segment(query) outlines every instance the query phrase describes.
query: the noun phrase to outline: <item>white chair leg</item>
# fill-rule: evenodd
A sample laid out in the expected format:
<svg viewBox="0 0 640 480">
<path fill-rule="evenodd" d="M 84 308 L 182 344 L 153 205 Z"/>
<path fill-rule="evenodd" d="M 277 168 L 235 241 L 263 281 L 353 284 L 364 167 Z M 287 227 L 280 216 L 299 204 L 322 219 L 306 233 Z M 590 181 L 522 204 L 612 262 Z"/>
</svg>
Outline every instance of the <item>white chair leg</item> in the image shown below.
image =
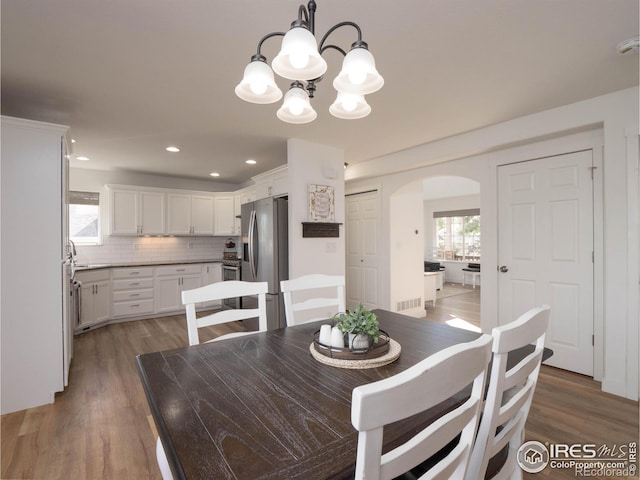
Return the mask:
<svg viewBox="0 0 640 480">
<path fill-rule="evenodd" d="M 173 478 L 163 446 L 159 437 L 158 436 L 156 448 L 156 453 L 157 461 L 163 480 L 173 480 Z"/>
</svg>

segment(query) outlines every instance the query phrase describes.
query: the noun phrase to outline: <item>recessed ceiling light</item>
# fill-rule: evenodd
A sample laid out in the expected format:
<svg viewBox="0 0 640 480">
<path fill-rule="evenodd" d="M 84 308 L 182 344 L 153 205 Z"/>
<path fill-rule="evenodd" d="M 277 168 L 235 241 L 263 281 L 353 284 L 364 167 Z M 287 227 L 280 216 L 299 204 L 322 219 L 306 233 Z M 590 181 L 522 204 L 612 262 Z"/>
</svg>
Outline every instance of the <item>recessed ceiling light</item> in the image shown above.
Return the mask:
<svg viewBox="0 0 640 480">
<path fill-rule="evenodd" d="M 251 165 L 255 165 L 257 163 L 256 160 L 252 159 L 249 159 L 244 162 Z"/>
<path fill-rule="evenodd" d="M 71 141 L 71 143 L 76 143 L 76 140 L 72 138 Z"/>
<path fill-rule="evenodd" d="M 213 172 L 209 174 L 211 175 L 210 176 L 214 177 L 218 177 L 221 175 L 217 172 Z"/>
<path fill-rule="evenodd" d="M 83 156 L 78 156 L 77 155 L 76 160 L 85 161 L 89 161 L 90 159 L 89 157 Z"/>
<path fill-rule="evenodd" d="M 170 146 L 165 149 L 170 152 L 175 153 L 179 152 L 181 150 L 178 147 L 174 146 Z"/>
</svg>

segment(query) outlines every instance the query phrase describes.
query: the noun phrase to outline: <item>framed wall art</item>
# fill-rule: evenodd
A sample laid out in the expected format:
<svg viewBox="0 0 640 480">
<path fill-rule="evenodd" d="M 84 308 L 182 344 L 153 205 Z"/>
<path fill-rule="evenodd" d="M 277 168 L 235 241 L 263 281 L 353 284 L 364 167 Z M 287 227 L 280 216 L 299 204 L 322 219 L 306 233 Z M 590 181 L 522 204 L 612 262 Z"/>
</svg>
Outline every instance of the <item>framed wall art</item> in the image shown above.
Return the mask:
<svg viewBox="0 0 640 480">
<path fill-rule="evenodd" d="M 335 222 L 335 208 L 334 187 L 332 186 L 309 184 L 309 191 L 308 201 L 309 211 L 309 222 Z"/>
</svg>

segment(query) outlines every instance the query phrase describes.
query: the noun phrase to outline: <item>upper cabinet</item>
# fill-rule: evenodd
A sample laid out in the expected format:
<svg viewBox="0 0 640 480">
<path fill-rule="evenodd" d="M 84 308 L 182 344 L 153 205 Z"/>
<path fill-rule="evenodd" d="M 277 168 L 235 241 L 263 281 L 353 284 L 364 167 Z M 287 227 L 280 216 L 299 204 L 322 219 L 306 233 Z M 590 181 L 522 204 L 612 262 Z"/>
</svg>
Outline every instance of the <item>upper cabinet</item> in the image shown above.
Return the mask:
<svg viewBox="0 0 640 480">
<path fill-rule="evenodd" d="M 165 233 L 165 194 L 158 192 L 110 189 L 110 234 L 115 235 L 161 235 Z"/>
<path fill-rule="evenodd" d="M 215 235 L 231 235 L 235 234 L 234 196 L 217 196 L 215 199 Z"/>
<path fill-rule="evenodd" d="M 213 196 L 199 195 L 177 194 L 171 193 L 167 195 L 167 233 L 171 235 L 214 235 L 214 210 L 215 200 Z"/>
<path fill-rule="evenodd" d="M 237 235 L 241 235 L 241 205 L 256 200 L 256 190 L 255 186 L 251 186 L 235 192 L 234 199 L 234 226 L 233 233 Z"/>
<path fill-rule="evenodd" d="M 256 176 L 252 177 L 255 183 L 255 193 L 256 199 L 260 199 L 275 196 L 285 196 L 288 192 L 288 177 L 287 166 L 285 165 Z"/>
<path fill-rule="evenodd" d="M 240 216 L 242 204 L 273 196 L 285 196 L 288 192 L 288 182 L 287 165 L 253 177 L 255 184 L 233 192 L 203 192 L 122 185 L 105 185 L 109 192 L 109 231 L 111 235 L 164 235 L 187 236 L 216 236 L 239 235 L 241 228 Z"/>
</svg>

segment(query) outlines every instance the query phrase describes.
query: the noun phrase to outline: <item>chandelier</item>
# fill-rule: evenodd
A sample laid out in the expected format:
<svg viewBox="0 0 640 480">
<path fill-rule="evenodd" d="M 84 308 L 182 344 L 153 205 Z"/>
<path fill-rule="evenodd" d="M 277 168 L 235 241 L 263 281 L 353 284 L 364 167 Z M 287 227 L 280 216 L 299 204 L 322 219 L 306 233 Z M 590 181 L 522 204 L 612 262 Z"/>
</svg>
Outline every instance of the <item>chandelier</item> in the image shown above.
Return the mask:
<svg viewBox="0 0 640 480">
<path fill-rule="evenodd" d="M 307 7 L 300 5 L 297 20 L 293 21 L 288 32 L 273 32 L 262 37 L 258 43 L 256 54 L 251 57 L 250 63 L 246 66 L 242 80 L 235 88 L 236 95 L 246 101 L 258 104 L 276 103 L 284 96 L 274 79 L 274 70 L 279 76 L 293 81 L 276 116 L 281 120 L 290 123 L 300 124 L 312 122 L 318 116 L 309 99 L 314 97 L 316 86 L 322 79 L 327 69 L 327 64 L 321 55 L 330 48 L 341 53 L 344 57 L 341 71 L 333 81 L 333 85 L 337 92 L 337 98 L 329 108 L 330 114 L 343 119 L 356 119 L 365 117 L 372 111 L 365 99 L 365 95 L 375 92 L 383 86 L 384 79 L 376 70 L 374 57 L 368 49 L 367 43 L 363 41 L 360 27 L 354 22 L 346 21 L 336 24 L 327 31 L 318 45 L 315 36 L 315 14 L 317 6 L 315 0 L 309 0 Z M 332 32 L 344 26 L 356 28 L 357 38 L 348 52 L 335 45 L 325 43 Z M 262 45 L 268 38 L 283 36 L 281 49 L 270 67 L 261 52 Z"/>
</svg>

